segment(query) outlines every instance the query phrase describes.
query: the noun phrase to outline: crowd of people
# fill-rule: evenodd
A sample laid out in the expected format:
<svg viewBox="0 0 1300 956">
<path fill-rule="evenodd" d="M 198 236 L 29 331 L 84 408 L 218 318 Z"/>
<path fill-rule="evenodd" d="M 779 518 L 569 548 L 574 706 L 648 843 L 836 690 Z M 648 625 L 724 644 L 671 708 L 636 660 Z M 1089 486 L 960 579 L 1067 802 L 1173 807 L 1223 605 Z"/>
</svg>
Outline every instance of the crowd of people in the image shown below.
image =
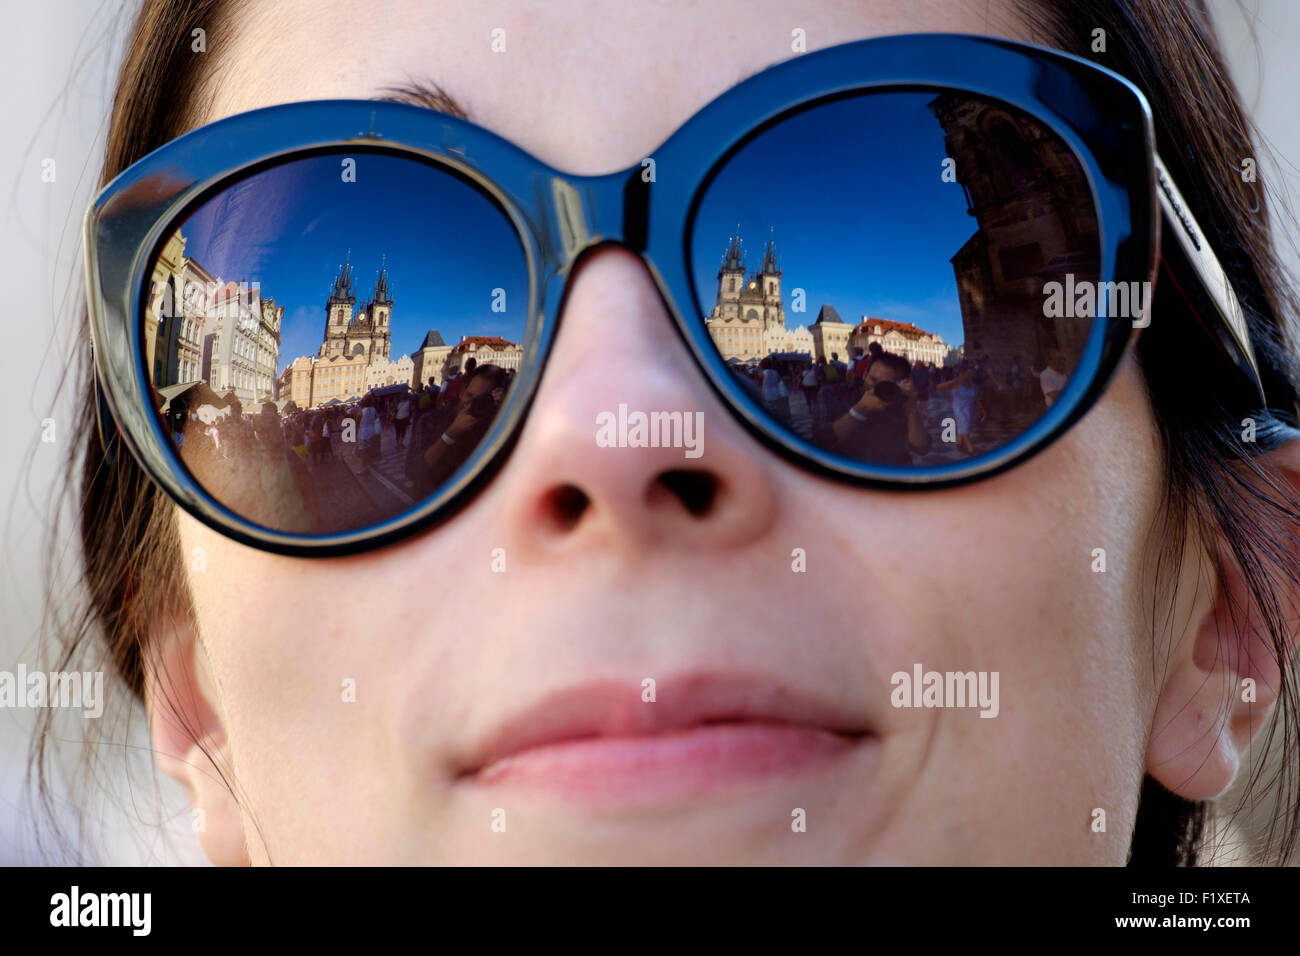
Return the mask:
<svg viewBox="0 0 1300 956">
<path fill-rule="evenodd" d="M 432 493 L 465 461 L 487 432 L 515 375 L 496 365 L 477 365 L 472 357 L 463 371 L 439 384 L 431 379 L 418 389 L 374 390 L 354 403 L 311 409 L 286 408 L 283 415 L 271 401 L 248 415 L 233 395 L 220 407 L 208 403 L 191 410 L 182 404 L 164 418 L 188 471 L 219 501 L 281 530 L 329 529 L 329 507 L 376 507 L 357 481 L 338 471 L 338 459 L 348 459 L 350 474 L 364 476 L 387 450 L 384 483 L 408 504 Z M 817 360 L 769 356 L 753 367 L 734 366 L 739 382 L 773 418 L 819 446 L 851 458 L 880 465 L 909 466 L 944 442 L 966 457 L 988 451 L 1036 418 L 1058 398 L 1068 381 L 1067 362 L 1059 352 L 1050 352 L 1046 366 L 1035 373 L 1017 357 L 998 370 L 982 355 L 953 367 L 913 362 L 874 343 L 866 352 L 858 348 L 846 363 L 835 353 Z"/>
<path fill-rule="evenodd" d="M 1014 429 L 1025 427 L 1054 403 L 1068 382 L 1067 362 L 1059 350 L 1048 353 L 1046 365 L 1036 371 L 1018 355 L 999 368 L 983 354 L 947 367 L 912 361 L 873 342 L 867 350 L 856 347 L 847 362 L 834 352 L 810 362 L 806 357 L 768 356 L 756 365 L 732 367 L 742 386 L 774 419 L 821 447 L 855 459 L 886 465 L 908 465 L 931 452 L 937 442 L 954 445 L 959 453 L 968 457 L 988 451 Z"/>
<path fill-rule="evenodd" d="M 175 446 L 191 474 L 215 499 L 276 530 L 324 530 L 347 524 L 344 516 L 328 514 L 329 508 L 377 507 L 358 482 L 339 470 L 341 459 L 351 459 L 347 472 L 360 477 L 370 471 L 385 451 L 399 453 L 400 466 L 387 469 L 386 480 L 408 503 L 430 493 L 464 462 L 491 425 L 515 374 L 495 365 L 479 365 L 471 357 L 462 371 L 438 385 L 432 377 L 420 388 L 372 390 L 358 401 L 312 409 L 278 408 L 274 402 L 264 402 L 256 413 L 246 413 L 241 402 L 231 394 L 220 407 L 210 401 L 192 408 L 181 402 L 162 417 Z"/>
</svg>

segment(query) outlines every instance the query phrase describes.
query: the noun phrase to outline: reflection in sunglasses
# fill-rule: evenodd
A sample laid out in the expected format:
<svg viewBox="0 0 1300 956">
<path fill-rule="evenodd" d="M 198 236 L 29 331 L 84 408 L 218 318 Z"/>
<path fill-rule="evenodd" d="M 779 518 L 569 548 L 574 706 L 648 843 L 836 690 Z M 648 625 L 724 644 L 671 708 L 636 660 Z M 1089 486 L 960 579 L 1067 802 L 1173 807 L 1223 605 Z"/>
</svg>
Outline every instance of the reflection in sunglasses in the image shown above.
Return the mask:
<svg viewBox="0 0 1300 956">
<path fill-rule="evenodd" d="M 856 96 L 811 106 L 753 137 L 726 162 L 707 187 L 695 224 L 695 236 L 730 234 L 719 262 L 701 242 L 693 249 L 693 268 L 699 301 L 714 303 L 702 321 L 740 387 L 779 425 L 813 444 L 849 458 L 880 465 L 919 467 L 947 464 L 994 451 L 1024 434 L 1058 398 L 1083 352 L 1097 313 L 1044 309 L 1045 296 L 1059 283 L 1095 283 L 1099 268 L 1099 236 L 1091 188 L 1073 152 L 1055 134 L 1013 107 L 962 93 L 892 92 Z M 741 224 L 761 221 L 768 233 L 758 262 L 750 269 Z M 788 321 L 812 305 L 817 316 L 805 325 Z M 847 323 L 840 312 L 861 316 Z"/>
<path fill-rule="evenodd" d="M 325 534 L 383 522 L 431 496 L 470 456 L 496 418 L 522 360 L 523 317 L 509 314 L 506 303 L 526 301 L 526 270 L 513 229 L 500 210 L 473 187 L 440 169 L 385 155 L 360 156 L 370 172 L 338 192 L 335 156 L 295 160 L 239 181 L 195 211 L 164 243 L 155 261 L 142 336 L 161 419 L 187 471 L 217 500 L 248 520 L 282 531 Z M 478 223 L 473 241 L 431 234 L 424 224 L 442 215 Z M 375 278 L 365 282 L 346 242 L 360 241 L 375 257 Z M 341 252 L 325 281 L 314 278 Z M 446 339 L 431 323 L 459 333 Z M 400 304 L 394 280 L 405 282 Z M 394 351 L 405 338 L 408 352 Z"/>
</svg>

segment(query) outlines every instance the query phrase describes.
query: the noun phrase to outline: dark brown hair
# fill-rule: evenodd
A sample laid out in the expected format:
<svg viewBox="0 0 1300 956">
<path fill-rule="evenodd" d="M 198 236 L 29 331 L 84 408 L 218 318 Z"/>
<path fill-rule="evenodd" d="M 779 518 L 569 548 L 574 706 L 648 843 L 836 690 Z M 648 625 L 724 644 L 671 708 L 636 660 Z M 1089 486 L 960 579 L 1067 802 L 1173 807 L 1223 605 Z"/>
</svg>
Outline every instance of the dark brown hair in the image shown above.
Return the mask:
<svg viewBox="0 0 1300 956">
<path fill-rule="evenodd" d="M 86 721 L 81 772 L 72 785 L 88 783 L 95 777 L 96 760 L 106 752 L 105 741 L 122 735 L 145 694 L 145 655 L 151 630 L 164 615 L 192 615 L 186 569 L 175 527 L 172 503 L 124 450 L 108 464 L 96 422 L 97 408 L 90 353 L 83 336 L 77 336 L 78 348 L 72 359 L 76 417 L 92 426 L 82 430 L 83 441 L 71 447 L 65 479 L 80 548 L 79 579 L 67 581 L 68 569 L 59 561 L 60 515 L 54 516 L 47 561 L 50 565 L 45 630 L 50 639 L 43 650 L 56 670 L 80 669 L 78 662 L 93 662 L 106 670 L 106 709 L 102 721 Z M 204 54 L 194 50 L 193 30 L 215 34 L 238 13 L 231 0 L 147 0 L 131 29 L 112 105 L 100 182 L 103 186 L 144 155 L 197 124 L 213 79 Z M 50 779 L 57 766 L 51 758 L 55 717 L 52 709 L 43 710 L 31 748 L 31 763 L 38 786 L 38 798 L 50 821 L 60 850 L 76 852 L 76 843 L 59 824 Z M 124 681 L 128 696 L 108 693 L 112 674 Z"/>
<path fill-rule="evenodd" d="M 1284 318 L 1297 315 L 1295 292 L 1274 254 L 1265 199 L 1239 175 L 1242 159 L 1257 156 L 1240 102 L 1218 53 L 1207 12 L 1198 0 L 1018 0 L 1022 15 L 1044 43 L 1094 60 L 1126 76 L 1144 91 L 1153 105 L 1160 151 L 1240 294 L 1273 403 L 1287 416 L 1296 410 L 1296 351 L 1286 342 Z M 1300 508 L 1294 489 L 1237 439 L 1238 424 L 1204 389 L 1194 395 L 1155 358 L 1182 350 L 1187 337 L 1166 332 L 1186 319 L 1157 291 L 1154 321 L 1139 350 L 1165 452 L 1169 489 L 1159 533 L 1166 557 L 1159 570 L 1174 580 L 1194 528 L 1200 540 L 1226 539 L 1248 580 L 1248 591 L 1267 621 L 1282 674 L 1290 675 L 1286 594 L 1299 585 L 1294 559 Z M 85 655 L 107 657 L 136 700 L 142 699 L 149 625 L 167 614 L 193 614 L 170 503 L 126 453 L 107 466 L 96 430 L 90 428 L 67 469 L 80 533 L 79 603 L 60 598 L 47 613 L 57 658 L 65 668 Z M 218 0 L 146 0 L 132 31 L 112 108 L 102 180 L 106 183 L 142 156 L 181 133 L 201 115 L 213 78 L 205 58 L 191 51 L 191 32 L 200 27 L 212 35 L 236 17 L 231 3 Z M 1206 821 L 1206 806 L 1183 800 L 1146 778 L 1129 858 L 1132 864 L 1195 864 Z M 1300 826 L 1296 755 L 1300 712 L 1290 682 L 1284 681 L 1266 752 L 1280 729 L 1283 754 L 1272 779 L 1260 779 L 1266 762 L 1259 762 L 1249 784 L 1275 787 L 1283 807 L 1262 839 L 1266 860 L 1285 860 L 1294 853 Z M 79 414 L 91 422 L 96 407 L 87 352 L 76 355 Z M 52 736 L 46 720 L 33 743 L 33 767 L 47 801 L 46 756 Z M 1096 29 L 1104 30 L 1106 50 L 1092 52 Z"/>
<path fill-rule="evenodd" d="M 1021 12 L 1044 43 L 1100 63 L 1133 81 L 1149 99 L 1156 127 L 1157 147 L 1216 252 L 1242 301 L 1272 407 L 1283 421 L 1294 425 L 1300 370 L 1287 326 L 1299 314 L 1295 282 L 1276 255 L 1262 185 L 1242 176 L 1243 159 L 1257 159 L 1250 126 L 1217 45 L 1208 11 L 1200 1 L 1074 0 L 1056 3 L 1019 0 Z M 1219 404 L 1212 390 L 1186 386 L 1214 377 L 1214 359 L 1189 345 L 1188 325 L 1194 318 L 1157 287 L 1151 326 L 1138 349 L 1163 447 L 1169 486 L 1159 533 L 1166 542 L 1161 567 L 1172 581 L 1184 558 L 1191 527 L 1203 541 L 1225 540 L 1245 577 L 1248 599 L 1264 619 L 1282 676 L 1277 717 L 1265 738 L 1249 786 L 1274 788 L 1281 806 L 1259 841 L 1264 857 L 1283 861 L 1293 856 L 1300 831 L 1300 796 L 1297 792 L 1297 739 L 1300 723 L 1292 671 L 1295 608 L 1281 603 L 1296 587 L 1300 501 L 1292 484 L 1257 457 L 1257 448 L 1241 441 L 1241 415 Z M 1207 805 L 1182 799 L 1146 777 L 1130 853 L 1130 865 L 1194 864 L 1207 824 Z M 1233 620 L 1243 620 L 1246 609 L 1233 605 Z"/>
</svg>

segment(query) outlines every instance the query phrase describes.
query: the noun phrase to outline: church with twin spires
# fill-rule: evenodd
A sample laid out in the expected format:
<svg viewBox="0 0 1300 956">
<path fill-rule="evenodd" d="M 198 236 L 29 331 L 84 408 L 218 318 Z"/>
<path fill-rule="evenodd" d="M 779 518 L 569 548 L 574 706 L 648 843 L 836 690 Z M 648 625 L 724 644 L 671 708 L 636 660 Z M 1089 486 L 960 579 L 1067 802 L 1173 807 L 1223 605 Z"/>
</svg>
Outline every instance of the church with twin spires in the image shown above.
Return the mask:
<svg viewBox="0 0 1300 956">
<path fill-rule="evenodd" d="M 761 267 L 748 273 L 738 229 L 724 254 L 717 276 L 718 283 L 715 305 L 704 323 L 724 360 L 755 361 L 774 353 L 813 351 L 812 334 L 802 326 L 793 330 L 787 329 L 782 294 L 782 271 L 777 259 L 774 239 L 768 239 Z"/>
<path fill-rule="evenodd" d="M 279 376 L 278 397 L 291 399 L 299 408 L 315 407 L 336 399 L 340 402 L 354 401 L 371 389 L 411 382 L 414 369 L 412 359 L 404 355 L 395 361 L 391 359 L 391 316 L 394 302 L 385 263 L 381 268 L 371 297 L 357 308 L 356 279 L 349 255 L 332 284 L 327 300 L 323 340 L 315 355 L 297 357 Z"/>
<path fill-rule="evenodd" d="M 317 356 L 324 359 L 364 357 L 367 366 L 389 361 L 391 348 L 391 332 L 390 321 L 393 302 L 388 287 L 386 267 L 381 269 L 372 297 L 354 314 L 357 298 L 353 288 L 354 277 L 349 258 L 341 267 L 326 303 L 326 321 L 324 337 Z"/>
</svg>

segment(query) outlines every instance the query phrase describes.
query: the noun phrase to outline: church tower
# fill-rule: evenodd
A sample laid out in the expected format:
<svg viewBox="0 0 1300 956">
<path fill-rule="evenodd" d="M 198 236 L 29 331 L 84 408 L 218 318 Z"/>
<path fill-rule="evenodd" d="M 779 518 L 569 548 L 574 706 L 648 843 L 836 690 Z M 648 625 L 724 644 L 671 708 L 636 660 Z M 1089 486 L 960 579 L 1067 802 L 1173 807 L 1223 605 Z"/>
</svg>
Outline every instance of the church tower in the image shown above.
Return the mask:
<svg viewBox="0 0 1300 956">
<path fill-rule="evenodd" d="M 1048 318 L 1042 314 L 1045 283 L 1064 280 L 1067 275 L 1097 275 L 1100 269 L 1097 224 L 1089 178 L 1065 142 L 1032 119 L 990 101 L 944 93 L 927 105 L 944 132 L 946 153 L 953 158 L 968 212 L 978 228 L 951 258 L 962 316 L 965 356 L 985 355 L 994 367 L 1007 368 L 1018 358 L 1022 367 L 1043 368 L 1053 350 L 1063 351 L 1071 364 L 1083 353 L 1092 329 L 1090 322 L 1068 317 Z"/>
<path fill-rule="evenodd" d="M 385 265 L 381 270 L 374 291 L 370 312 L 374 336 L 372 361 L 389 360 L 391 351 L 391 337 L 390 320 L 393 301 L 389 289 Z"/>
<path fill-rule="evenodd" d="M 785 318 L 782 300 L 781 285 L 782 272 L 777 261 L 774 238 L 770 238 L 765 251 L 762 269 L 756 276 L 762 287 L 764 308 L 764 331 L 770 330 L 785 331 Z"/>
<path fill-rule="evenodd" d="M 325 359 L 343 355 L 356 301 L 352 286 L 352 275 L 349 258 L 341 267 L 326 304 L 327 321 L 321 354 Z"/>
<path fill-rule="evenodd" d="M 739 318 L 739 308 L 740 296 L 745 284 L 745 267 L 738 225 L 736 234 L 732 238 L 717 274 L 718 288 L 713 318 L 719 320 L 735 320 Z"/>
<path fill-rule="evenodd" d="M 784 351 L 785 316 L 781 296 L 781 271 L 776 257 L 774 240 L 768 242 L 762 266 L 751 273 L 747 272 L 738 224 L 736 233 L 731 239 L 717 274 L 718 282 L 716 303 L 704 323 L 725 360 L 755 361 L 775 351 Z"/>
</svg>

